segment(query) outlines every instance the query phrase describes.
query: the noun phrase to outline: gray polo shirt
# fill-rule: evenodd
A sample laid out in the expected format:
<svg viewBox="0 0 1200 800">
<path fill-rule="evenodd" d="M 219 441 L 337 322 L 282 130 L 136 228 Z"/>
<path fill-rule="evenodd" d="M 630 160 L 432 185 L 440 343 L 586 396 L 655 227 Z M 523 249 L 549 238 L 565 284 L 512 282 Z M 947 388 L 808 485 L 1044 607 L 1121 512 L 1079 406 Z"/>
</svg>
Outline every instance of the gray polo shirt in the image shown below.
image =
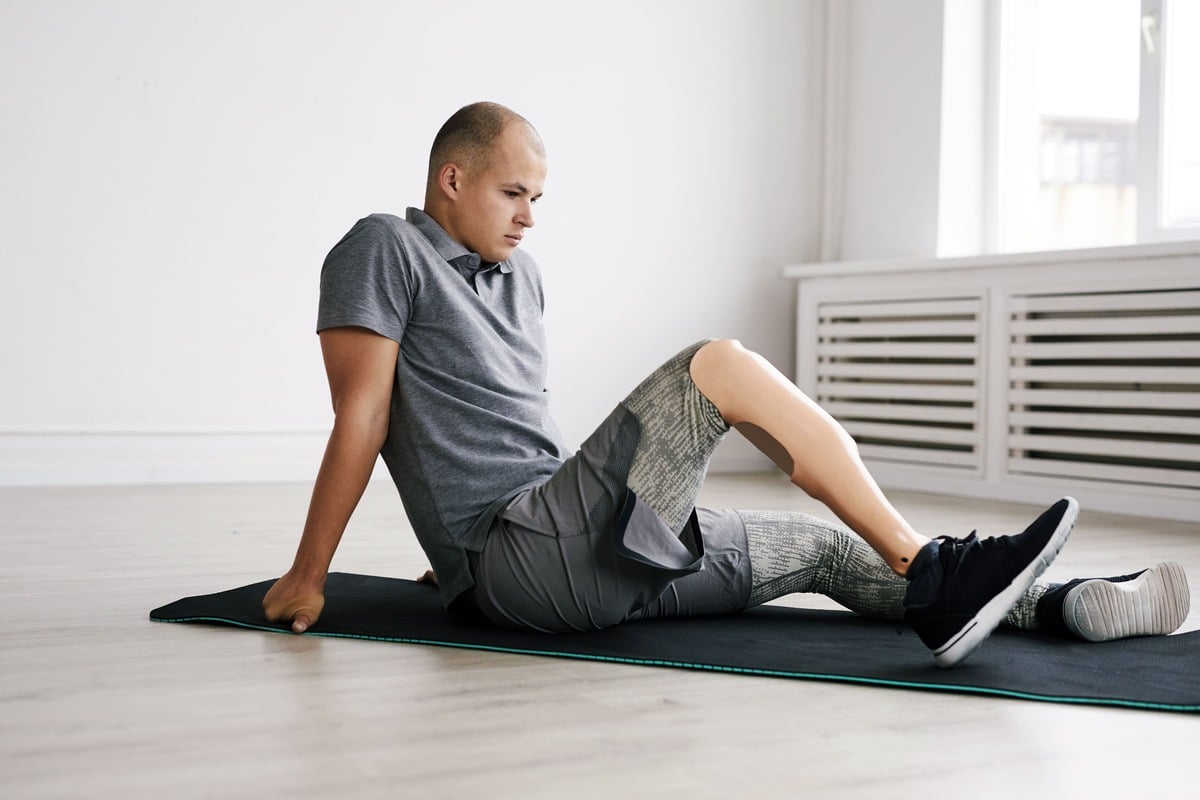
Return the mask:
<svg viewBox="0 0 1200 800">
<path fill-rule="evenodd" d="M 437 573 L 446 606 L 473 584 L 465 551 L 481 551 L 494 514 L 523 489 L 542 483 L 558 469 L 567 453 L 549 413 L 541 277 L 534 260 L 521 250 L 500 264 L 488 264 L 454 240 L 433 219 L 418 209 L 408 208 L 405 219 L 377 213 L 360 220 L 327 255 L 322 271 L 317 331 L 344 326 L 361 326 L 399 343 L 388 436 L 381 452 L 421 545 Z"/>
</svg>

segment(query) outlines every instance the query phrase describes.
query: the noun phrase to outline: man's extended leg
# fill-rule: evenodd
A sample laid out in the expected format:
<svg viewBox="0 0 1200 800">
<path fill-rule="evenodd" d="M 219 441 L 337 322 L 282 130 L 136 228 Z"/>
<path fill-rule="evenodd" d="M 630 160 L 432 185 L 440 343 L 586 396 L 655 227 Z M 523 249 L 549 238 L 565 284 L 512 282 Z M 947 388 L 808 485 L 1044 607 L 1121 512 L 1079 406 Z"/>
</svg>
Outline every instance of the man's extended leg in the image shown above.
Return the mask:
<svg viewBox="0 0 1200 800">
<path fill-rule="evenodd" d="M 933 651 L 938 664 L 946 668 L 959 662 L 983 641 L 1055 557 L 1071 531 L 1079 508 L 1072 498 L 1061 499 L 1018 535 L 979 540 L 973 534 L 963 539 L 940 537 L 937 543 L 916 532 L 889 503 L 859 457 L 857 447 L 847 431 L 759 355 L 746 351 L 736 340 L 705 343 L 692 360 L 690 370 L 695 386 L 714 404 L 726 422 L 737 427 L 779 465 L 796 485 L 823 502 L 879 553 L 893 571 L 911 579 L 905 598 L 905 619 Z"/>
<path fill-rule="evenodd" d="M 758 605 L 792 593 L 819 593 L 862 615 L 887 620 L 901 620 L 907 582 L 896 575 L 864 540 L 842 525 L 800 512 L 776 511 L 736 511 L 745 527 L 753 578 L 749 605 Z M 1004 624 L 1023 630 L 1038 630 L 1095 642 L 1132 636 L 1168 634 L 1182 626 L 1190 607 L 1190 594 L 1182 566 L 1168 561 L 1132 575 L 1113 578 L 1077 579 L 1062 585 L 1036 580 L 1005 617 Z"/>
</svg>

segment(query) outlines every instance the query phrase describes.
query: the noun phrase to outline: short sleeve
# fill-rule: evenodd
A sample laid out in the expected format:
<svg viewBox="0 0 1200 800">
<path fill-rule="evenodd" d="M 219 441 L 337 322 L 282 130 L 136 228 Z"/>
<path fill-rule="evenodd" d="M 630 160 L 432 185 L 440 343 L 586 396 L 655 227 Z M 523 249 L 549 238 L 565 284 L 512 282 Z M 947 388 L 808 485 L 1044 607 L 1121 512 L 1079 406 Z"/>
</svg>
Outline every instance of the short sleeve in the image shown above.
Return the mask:
<svg viewBox="0 0 1200 800">
<path fill-rule="evenodd" d="M 411 271 L 398 234 L 385 216 L 377 215 L 361 219 L 327 255 L 321 271 L 317 332 L 336 327 L 351 326 L 363 327 L 397 342 L 401 341 L 410 313 L 412 302 Z"/>
</svg>

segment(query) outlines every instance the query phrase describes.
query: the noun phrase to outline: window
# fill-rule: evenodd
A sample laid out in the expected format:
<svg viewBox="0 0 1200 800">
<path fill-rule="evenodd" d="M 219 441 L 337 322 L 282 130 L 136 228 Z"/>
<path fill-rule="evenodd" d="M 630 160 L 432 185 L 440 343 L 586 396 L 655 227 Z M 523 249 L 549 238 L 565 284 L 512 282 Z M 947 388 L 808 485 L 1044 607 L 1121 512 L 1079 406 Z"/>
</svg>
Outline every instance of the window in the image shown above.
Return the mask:
<svg viewBox="0 0 1200 800">
<path fill-rule="evenodd" d="M 1147 171 L 1148 183 L 1138 188 L 1149 199 L 1143 205 L 1142 227 L 1158 238 L 1200 238 L 1200 105 L 1196 101 L 1200 80 L 1200 52 L 1194 44 L 1200 40 L 1200 4 L 1194 0 L 1143 0 L 1142 123 L 1138 132 L 1149 159 L 1154 162 L 1157 170 Z"/>
<path fill-rule="evenodd" d="M 994 118 L 998 122 L 990 190 L 994 219 L 991 225 L 992 249 L 1003 252 L 1114 245 L 1177 238 L 1200 238 L 1200 105 L 1190 100 L 1200 87 L 1200 51 L 1184 43 L 1200 41 L 1200 3 L 1195 0 L 999 0 L 992 21 L 992 40 L 995 44 Z"/>
</svg>

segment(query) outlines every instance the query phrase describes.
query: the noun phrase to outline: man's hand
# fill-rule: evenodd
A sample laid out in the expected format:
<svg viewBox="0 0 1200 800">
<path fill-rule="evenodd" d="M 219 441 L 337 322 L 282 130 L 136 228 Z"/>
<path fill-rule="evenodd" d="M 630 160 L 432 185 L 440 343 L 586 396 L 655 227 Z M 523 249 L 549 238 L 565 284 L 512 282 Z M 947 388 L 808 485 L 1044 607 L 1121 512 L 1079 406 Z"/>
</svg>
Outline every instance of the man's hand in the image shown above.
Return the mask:
<svg viewBox="0 0 1200 800">
<path fill-rule="evenodd" d="M 274 623 L 290 623 L 294 633 L 303 633 L 317 621 L 324 607 L 323 585 L 298 579 L 289 572 L 276 581 L 266 594 L 262 602 L 265 615 L 267 620 Z"/>
</svg>

